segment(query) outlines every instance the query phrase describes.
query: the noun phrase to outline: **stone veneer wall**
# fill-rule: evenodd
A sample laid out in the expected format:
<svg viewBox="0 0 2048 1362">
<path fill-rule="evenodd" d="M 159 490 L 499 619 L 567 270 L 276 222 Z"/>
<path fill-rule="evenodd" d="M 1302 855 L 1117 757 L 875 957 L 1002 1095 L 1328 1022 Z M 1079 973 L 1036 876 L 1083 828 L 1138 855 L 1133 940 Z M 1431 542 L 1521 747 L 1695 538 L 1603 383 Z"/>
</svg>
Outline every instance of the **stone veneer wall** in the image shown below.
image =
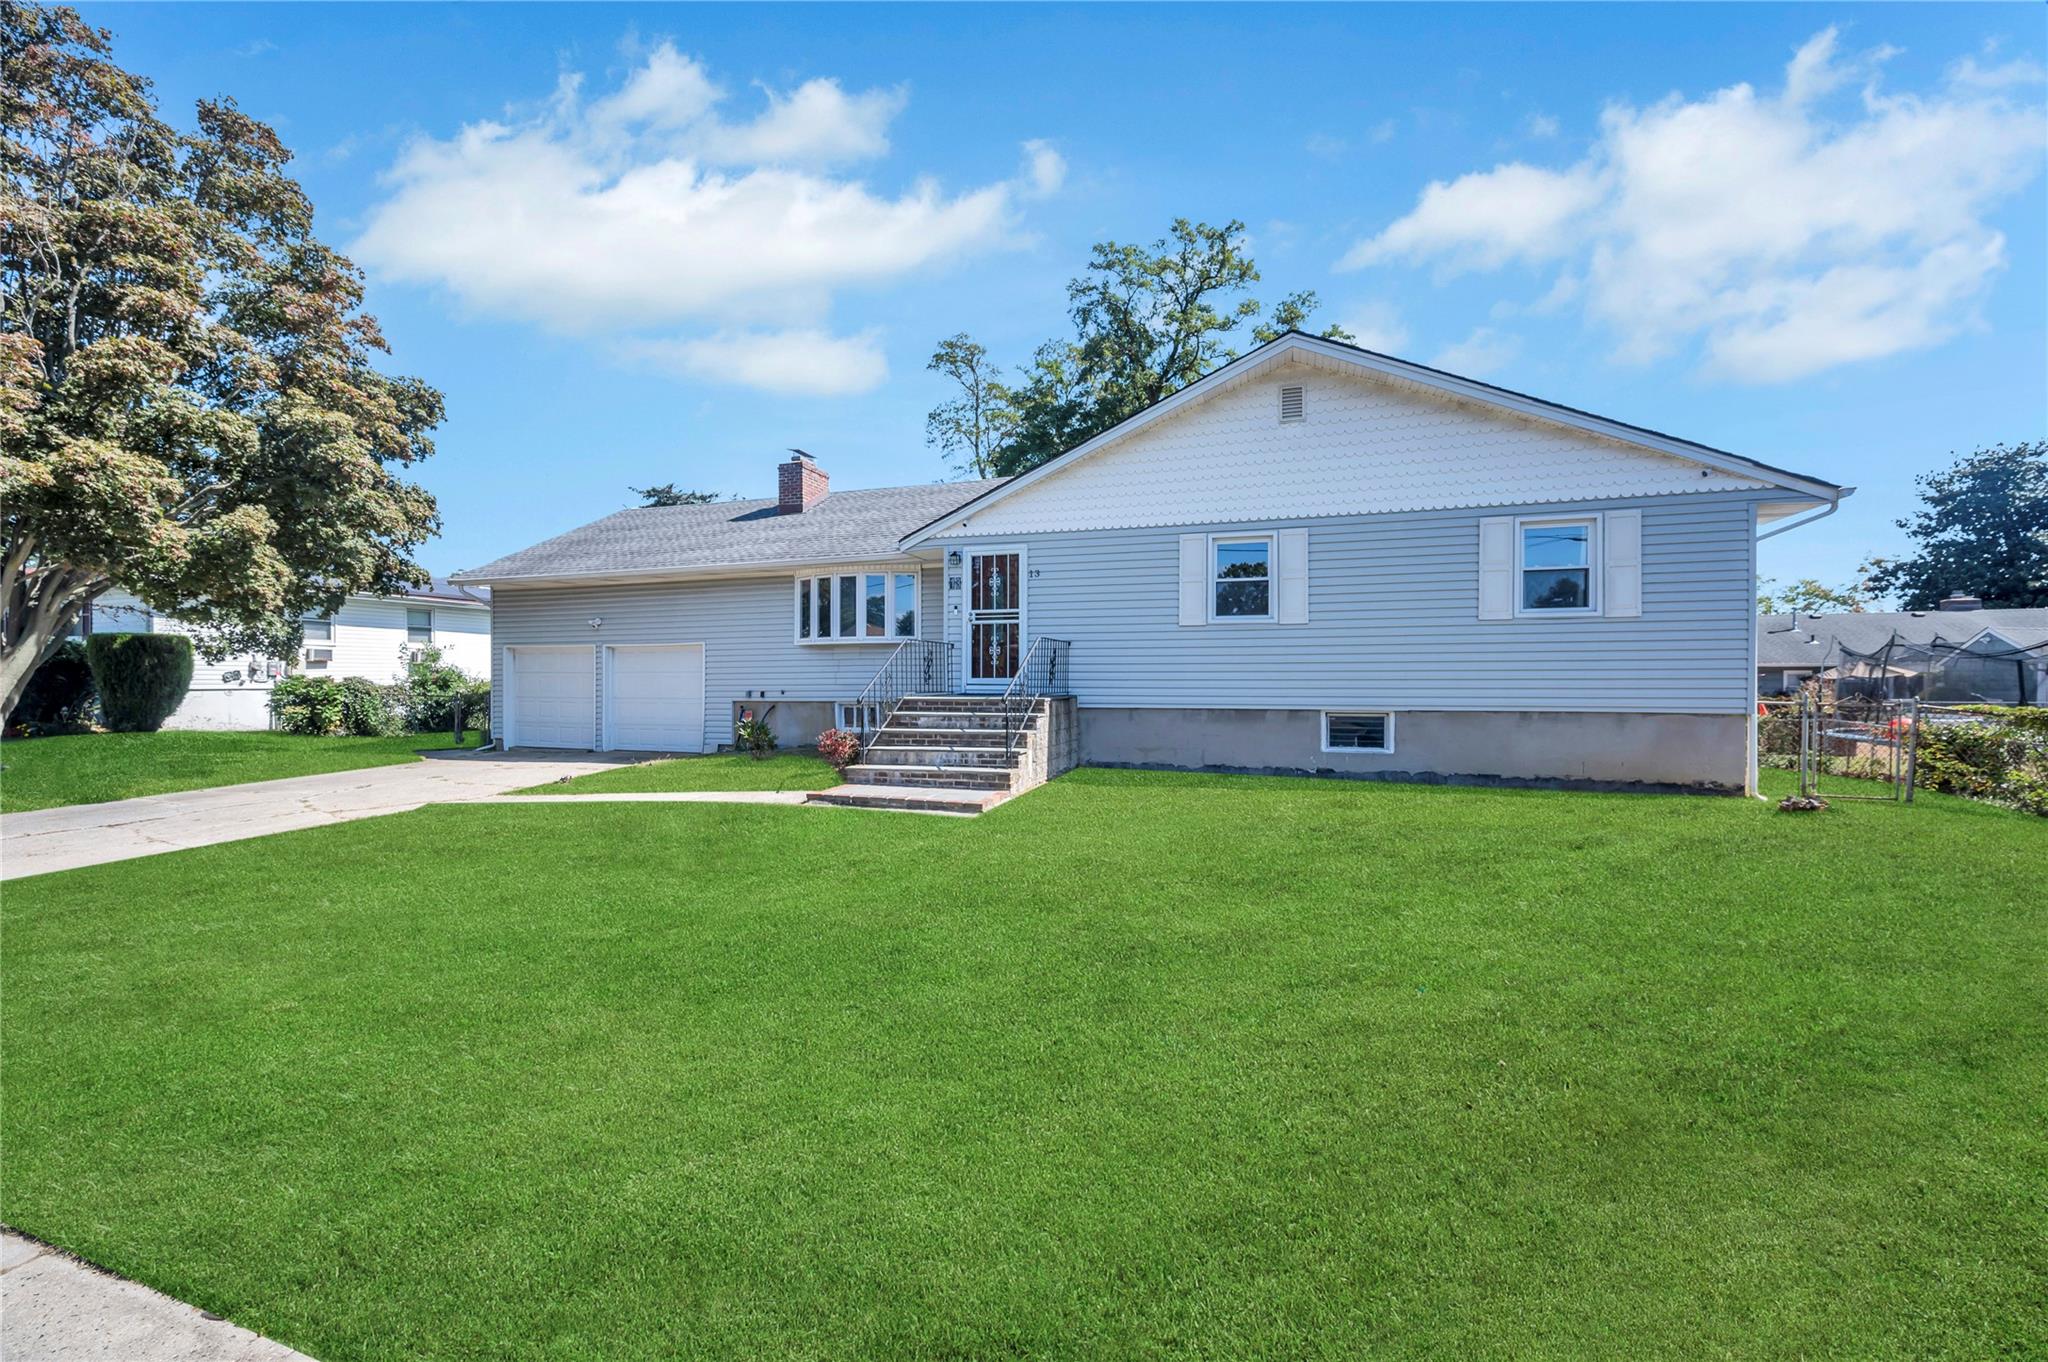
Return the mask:
<svg viewBox="0 0 2048 1362">
<path fill-rule="evenodd" d="M 1069 771 L 1080 763 L 1080 733 L 1076 700 L 1071 697 L 1047 699 L 1045 713 L 1025 738 L 1022 762 L 1016 770 L 1012 793 L 1022 793 Z"/>
</svg>

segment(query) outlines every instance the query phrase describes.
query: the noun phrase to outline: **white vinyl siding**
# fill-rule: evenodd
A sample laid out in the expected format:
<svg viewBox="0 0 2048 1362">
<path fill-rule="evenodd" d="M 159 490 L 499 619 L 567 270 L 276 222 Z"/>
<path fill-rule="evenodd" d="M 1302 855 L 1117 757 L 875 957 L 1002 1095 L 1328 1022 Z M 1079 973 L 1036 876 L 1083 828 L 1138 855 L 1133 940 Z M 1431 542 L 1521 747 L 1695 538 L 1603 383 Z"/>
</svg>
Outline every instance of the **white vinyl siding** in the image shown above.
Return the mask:
<svg viewBox="0 0 2048 1362">
<path fill-rule="evenodd" d="M 848 640 L 861 646 L 801 646 L 792 636 L 792 575 L 783 570 L 757 577 L 600 586 L 503 588 L 494 593 L 493 642 L 501 678 L 506 645 L 572 643 L 600 645 L 702 643 L 704 652 L 704 746 L 714 748 L 732 742 L 732 705 L 737 700 L 761 709 L 781 701 L 848 701 L 859 695 L 900 639 Z M 928 564 L 920 579 L 919 622 L 936 633 L 944 573 Z M 868 569 L 849 564 L 817 575 L 835 575 Z M 913 565 L 897 564 L 888 571 L 916 571 Z M 502 722 L 502 712 L 494 707 L 494 722 Z M 494 690 L 493 707 L 503 703 Z"/>
<path fill-rule="evenodd" d="M 1763 489 L 1770 484 L 1578 430 L 1400 385 L 1297 364 L 1224 386 L 1093 453 L 1000 496 L 970 517 L 961 538 L 1133 527 L 1185 527 L 1434 509 L 1543 506 Z M 1303 384 L 1308 420 L 1276 420 L 1280 385 Z"/>
<path fill-rule="evenodd" d="M 1072 641 L 1072 679 L 1083 707 L 1269 707 L 1311 709 L 1746 713 L 1755 676 L 1749 659 L 1753 627 L 1748 496 L 1707 494 L 1632 507 L 1574 506 L 1559 513 L 1640 512 L 1640 616 L 1511 617 L 1479 624 L 1481 521 L 1497 517 L 1450 510 L 1277 523 L 1031 535 L 1030 632 Z M 1191 603 L 1204 619 L 1208 535 L 1266 530 L 1306 535 L 1306 622 L 1293 627 L 1185 627 Z M 976 540 L 943 540 L 964 550 Z"/>
</svg>

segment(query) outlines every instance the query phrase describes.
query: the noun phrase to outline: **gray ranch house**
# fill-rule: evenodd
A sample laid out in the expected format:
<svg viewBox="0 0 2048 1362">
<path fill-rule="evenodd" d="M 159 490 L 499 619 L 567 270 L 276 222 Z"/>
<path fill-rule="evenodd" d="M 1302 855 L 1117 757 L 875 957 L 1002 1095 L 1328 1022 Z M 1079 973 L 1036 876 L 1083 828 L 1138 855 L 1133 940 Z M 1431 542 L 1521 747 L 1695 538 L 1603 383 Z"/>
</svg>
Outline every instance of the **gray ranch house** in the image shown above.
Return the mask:
<svg viewBox="0 0 2048 1362">
<path fill-rule="evenodd" d="M 1290 332 L 1035 470 L 1009 480 L 831 492 L 826 471 L 804 453 L 780 465 L 776 499 L 623 511 L 456 577 L 492 589 L 493 728 L 507 746 L 696 752 L 730 743 L 740 715 L 763 716 L 785 742 L 808 743 L 828 725 L 865 730 L 874 782 L 961 785 L 960 769 L 1014 764 L 1015 727 L 1052 727 L 1052 769 L 1084 763 L 1753 791 L 1756 541 L 1834 508 L 1850 488 L 1340 343 Z M 985 788 L 1006 778 L 969 770 L 964 783 Z"/>
</svg>

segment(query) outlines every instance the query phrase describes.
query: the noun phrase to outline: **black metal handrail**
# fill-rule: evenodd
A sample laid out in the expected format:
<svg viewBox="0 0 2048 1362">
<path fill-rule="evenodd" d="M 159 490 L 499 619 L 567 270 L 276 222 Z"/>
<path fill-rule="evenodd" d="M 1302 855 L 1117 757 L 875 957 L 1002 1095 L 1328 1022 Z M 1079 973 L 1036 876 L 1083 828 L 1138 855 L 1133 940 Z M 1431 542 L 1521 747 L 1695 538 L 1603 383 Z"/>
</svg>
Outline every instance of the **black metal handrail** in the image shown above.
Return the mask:
<svg viewBox="0 0 2048 1362">
<path fill-rule="evenodd" d="M 1068 667 L 1072 645 L 1070 641 L 1040 636 L 1032 640 L 1012 679 L 999 700 L 1004 722 L 1005 753 L 1013 752 L 1036 699 L 1071 695 Z"/>
<path fill-rule="evenodd" d="M 891 710 L 908 694 L 948 693 L 951 684 L 953 643 L 938 640 L 908 639 L 897 646 L 861 693 L 855 704 L 856 723 L 863 757 L 869 746 L 872 734 L 869 716 L 871 709 L 877 716 L 879 724 L 886 724 Z"/>
</svg>

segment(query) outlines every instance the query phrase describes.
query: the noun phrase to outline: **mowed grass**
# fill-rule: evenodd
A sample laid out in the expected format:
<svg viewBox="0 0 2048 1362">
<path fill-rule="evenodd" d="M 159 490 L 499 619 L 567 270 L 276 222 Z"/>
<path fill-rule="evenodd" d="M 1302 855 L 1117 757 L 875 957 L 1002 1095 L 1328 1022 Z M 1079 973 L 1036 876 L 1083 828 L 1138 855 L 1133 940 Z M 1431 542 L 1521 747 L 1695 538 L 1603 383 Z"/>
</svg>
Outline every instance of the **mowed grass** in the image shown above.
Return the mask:
<svg viewBox="0 0 2048 1362">
<path fill-rule="evenodd" d="M 0 812 L 15 812 L 233 784 L 418 761 L 417 752 L 455 747 L 449 733 L 408 734 L 390 738 L 310 737 L 274 732 L 161 731 L 153 733 L 109 733 L 8 740 L 0 744 Z M 466 733 L 462 746 L 476 747 L 480 734 Z"/>
<path fill-rule="evenodd" d="M 723 791 L 812 791 L 830 789 L 843 782 L 832 766 L 814 754 L 780 753 L 763 759 L 735 752 L 668 759 L 603 771 L 518 791 L 527 794 L 561 794 Z"/>
<path fill-rule="evenodd" d="M 2023 1357 L 2048 1351 L 2048 1008 L 2048 822 L 1947 799 L 1792 816 L 1749 802 L 1082 770 L 974 821 L 830 810 L 699 805 L 454 806 L 10 883 L 4 901 L 0 1219 L 322 1358 L 983 1357 Z"/>
</svg>

